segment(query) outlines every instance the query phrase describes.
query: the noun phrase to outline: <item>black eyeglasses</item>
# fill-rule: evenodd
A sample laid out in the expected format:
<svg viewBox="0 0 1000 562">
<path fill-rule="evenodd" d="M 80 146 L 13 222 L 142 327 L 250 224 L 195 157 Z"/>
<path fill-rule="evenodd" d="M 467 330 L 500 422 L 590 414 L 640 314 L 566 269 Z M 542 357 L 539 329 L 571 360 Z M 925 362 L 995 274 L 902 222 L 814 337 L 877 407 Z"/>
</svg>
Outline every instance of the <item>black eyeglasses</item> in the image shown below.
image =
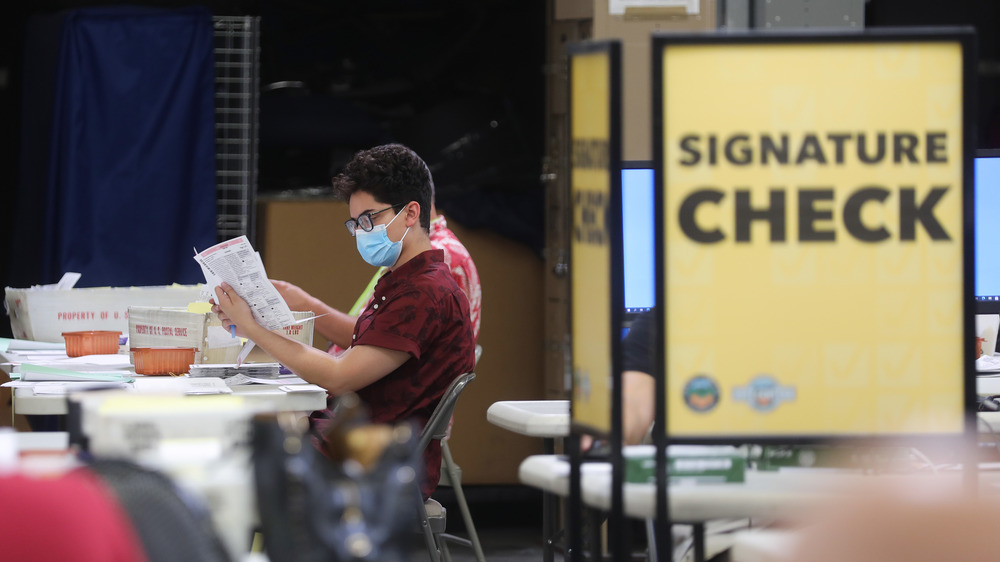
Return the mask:
<svg viewBox="0 0 1000 562">
<path fill-rule="evenodd" d="M 365 232 L 371 232 L 374 227 L 372 217 L 388 210 L 404 206 L 400 204 L 390 206 L 378 211 L 368 211 L 363 213 L 356 219 L 348 219 L 344 224 L 351 236 L 355 236 L 356 231 L 359 227 Z"/>
</svg>

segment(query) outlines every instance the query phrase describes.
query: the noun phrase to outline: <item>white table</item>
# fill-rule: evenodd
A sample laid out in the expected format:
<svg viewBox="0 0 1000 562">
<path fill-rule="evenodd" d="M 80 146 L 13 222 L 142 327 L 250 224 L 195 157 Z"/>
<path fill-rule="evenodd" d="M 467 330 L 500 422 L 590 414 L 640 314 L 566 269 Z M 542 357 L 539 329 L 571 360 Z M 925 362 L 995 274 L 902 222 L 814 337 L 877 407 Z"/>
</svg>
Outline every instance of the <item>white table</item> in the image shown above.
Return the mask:
<svg viewBox="0 0 1000 562">
<path fill-rule="evenodd" d="M 489 423 L 519 434 L 543 438 L 546 454 L 529 457 L 519 467 L 519 477 L 523 483 L 541 489 L 543 493 L 543 553 L 546 562 L 552 561 L 552 538 L 555 533 L 554 515 L 559 497 L 568 496 L 569 480 L 569 463 L 553 455 L 555 439 L 568 437 L 570 432 L 570 405 L 568 400 L 535 400 L 531 401 L 503 401 L 492 404 L 486 413 Z M 748 483 L 736 489 L 727 484 L 670 487 L 670 507 L 672 521 L 704 522 L 712 519 L 776 517 L 789 514 L 792 510 L 812 505 L 825 493 L 815 486 L 794 487 L 794 477 L 748 471 Z M 610 510 L 610 464 L 588 462 L 581 465 L 583 502 L 588 506 Z M 655 516 L 655 488 L 648 484 L 626 484 L 623 493 L 625 515 L 643 519 Z M 1000 433 L 1000 412 L 979 412 L 979 418 L 985 422 L 979 426 L 980 433 Z M 1000 394 L 1000 377 L 977 377 L 977 391 L 981 394 Z"/>
<path fill-rule="evenodd" d="M 778 471 L 760 471 L 747 469 L 743 483 L 699 484 L 689 483 L 671 484 L 669 488 L 670 516 L 674 522 L 701 522 L 716 519 L 764 518 L 775 519 L 794 516 L 821 501 L 835 499 L 846 489 L 872 482 L 874 478 L 890 479 L 916 487 L 927 484 L 962 486 L 963 473 L 960 469 L 934 473 L 890 474 L 874 475 L 827 469 L 790 469 Z M 523 483 L 564 497 L 569 493 L 569 462 L 562 455 L 534 455 L 524 459 L 519 468 L 519 477 Z M 589 462 L 581 465 L 581 485 L 584 504 L 607 511 L 611 506 L 611 463 Z M 655 517 L 655 484 L 626 483 L 623 496 L 625 515 L 641 519 Z M 995 465 L 979 469 L 980 493 L 1000 497 L 1000 472 Z"/>
<path fill-rule="evenodd" d="M 312 411 L 326 408 L 327 392 L 315 386 L 308 390 L 304 385 L 300 390 L 286 391 L 278 385 L 249 384 L 230 387 L 234 393 L 261 411 Z M 68 409 L 65 395 L 48 394 L 36 395 L 32 387 L 18 387 L 12 389 L 13 414 L 26 415 L 67 415 Z M 0 367 L 9 374 L 13 370 L 11 362 L 18 362 L 34 359 L 45 363 L 67 360 L 64 349 L 48 349 L 34 352 L 41 355 L 33 356 L 31 351 L 22 350 L 18 351 L 11 350 L 0 352 Z M 170 377 L 137 375 L 131 371 L 121 370 L 123 375 L 147 379 L 151 382 Z M 71 365 L 62 368 L 73 369 Z M 124 357 L 124 365 L 129 365 Z M 22 345 L 27 342 L 17 342 Z"/>
<path fill-rule="evenodd" d="M 256 406 L 262 411 L 312 411 L 326 408 L 327 392 L 321 389 L 287 391 L 276 385 L 251 384 L 232 386 L 233 394 Z M 31 387 L 13 388 L 12 398 L 14 414 L 27 415 L 66 415 L 68 411 L 66 396 L 56 395 L 36 395 Z"/>
<path fill-rule="evenodd" d="M 568 437 L 570 433 L 570 404 L 568 400 L 531 400 L 527 401 L 502 401 L 493 403 L 487 410 L 487 419 L 492 424 L 522 435 L 542 438 L 544 452 L 548 455 L 555 453 L 555 440 Z M 559 496 L 543 489 L 543 562 L 552 562 L 554 558 L 554 543 L 556 532 L 556 515 L 559 509 Z"/>
<path fill-rule="evenodd" d="M 830 496 L 839 486 L 855 481 L 857 475 L 835 473 L 823 470 L 812 471 L 764 472 L 748 470 L 744 483 L 670 485 L 669 491 L 670 515 L 673 522 L 701 522 L 717 519 L 761 518 L 774 519 L 795 514 L 798 510 Z M 524 483 L 564 497 L 569 493 L 569 462 L 560 455 L 534 455 L 524 460 L 519 467 L 519 478 Z M 581 485 L 584 504 L 602 510 L 611 509 L 611 463 L 589 462 L 581 465 Z M 655 517 L 656 505 L 655 484 L 625 483 L 623 492 L 624 512 L 630 517 L 645 519 Z"/>
<path fill-rule="evenodd" d="M 846 494 L 855 494 L 861 486 L 875 482 L 903 486 L 908 490 L 923 490 L 935 485 L 961 494 L 965 489 L 964 474 L 961 470 L 933 473 L 893 474 L 874 475 L 824 469 L 789 469 L 775 472 L 747 470 L 743 483 L 705 484 L 683 483 L 670 485 L 668 495 L 671 522 L 695 525 L 695 541 L 704 541 L 704 524 L 710 521 L 729 519 L 747 519 L 769 521 L 795 518 Z M 524 483 L 560 497 L 568 496 L 570 464 L 563 455 L 534 455 L 524 459 L 519 468 L 519 478 Z M 583 505 L 603 511 L 611 510 L 611 463 L 588 462 L 581 465 L 581 484 Z M 623 492 L 624 514 L 637 519 L 653 519 L 656 514 L 656 484 L 625 483 Z M 991 497 L 1000 502 L 1000 471 L 996 465 L 981 465 L 978 490 L 981 497 Z"/>
<path fill-rule="evenodd" d="M 504 401 L 496 402 L 487 409 L 487 418 L 490 423 L 519 434 L 547 439 L 563 438 L 569 435 L 570 404 L 568 400 L 531 400 L 527 401 Z"/>
</svg>

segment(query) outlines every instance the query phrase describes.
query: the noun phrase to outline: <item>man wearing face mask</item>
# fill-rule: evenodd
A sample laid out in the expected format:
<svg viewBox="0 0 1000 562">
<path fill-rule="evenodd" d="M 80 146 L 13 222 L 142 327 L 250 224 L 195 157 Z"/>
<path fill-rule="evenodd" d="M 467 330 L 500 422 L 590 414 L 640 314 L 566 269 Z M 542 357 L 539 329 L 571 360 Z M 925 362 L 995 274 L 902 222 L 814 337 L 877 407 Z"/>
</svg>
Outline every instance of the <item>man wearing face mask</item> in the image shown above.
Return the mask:
<svg viewBox="0 0 1000 562">
<path fill-rule="evenodd" d="M 293 284 L 283 280 L 270 280 L 292 310 L 311 311 L 317 315 L 314 326 L 317 332 L 330 342 L 328 353 L 339 353 L 350 347 L 353 330 L 357 317 L 371 301 L 375 284 L 387 269 L 381 266 L 348 313 L 338 310 Z M 433 247 L 444 250 L 445 261 L 451 270 L 452 276 L 469 299 L 474 334 L 478 340 L 482 303 L 482 291 L 477 269 L 467 249 L 450 229 L 444 216 L 438 214 L 432 201 L 431 211 L 430 242 Z"/>
<path fill-rule="evenodd" d="M 367 405 L 373 423 L 392 423 L 412 419 L 424 424 L 454 377 L 473 370 L 475 342 L 468 300 L 452 277 L 441 250 L 431 247 L 429 233 L 432 191 L 430 173 L 423 161 L 406 147 L 394 143 L 359 152 L 334 180 L 334 188 L 348 200 L 351 217 L 345 224 L 364 260 L 373 266 L 389 268 L 375 285 L 373 298 L 355 322 L 351 346 L 341 355 L 331 355 L 258 325 L 245 301 L 227 283 L 217 288 L 214 309 L 226 329 L 235 324 L 241 336 L 247 337 L 305 380 L 320 385 L 334 396 L 354 390 Z M 425 469 L 422 490 L 426 499 L 435 488 L 440 472 L 440 443 L 434 440 L 424 453 Z"/>
</svg>

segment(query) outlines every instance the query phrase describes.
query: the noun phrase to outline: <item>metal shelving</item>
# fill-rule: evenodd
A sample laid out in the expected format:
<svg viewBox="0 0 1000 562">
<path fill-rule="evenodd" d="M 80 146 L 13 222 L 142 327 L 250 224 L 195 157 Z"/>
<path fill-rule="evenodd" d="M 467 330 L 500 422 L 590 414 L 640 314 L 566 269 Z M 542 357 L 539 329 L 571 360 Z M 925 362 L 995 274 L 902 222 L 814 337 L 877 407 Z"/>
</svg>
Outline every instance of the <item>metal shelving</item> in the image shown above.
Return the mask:
<svg viewBox="0 0 1000 562">
<path fill-rule="evenodd" d="M 255 212 L 258 172 L 260 24 L 257 16 L 214 16 L 216 154 L 217 202 L 217 239 L 221 241 L 244 235 L 254 242 L 256 217 Z"/>
</svg>

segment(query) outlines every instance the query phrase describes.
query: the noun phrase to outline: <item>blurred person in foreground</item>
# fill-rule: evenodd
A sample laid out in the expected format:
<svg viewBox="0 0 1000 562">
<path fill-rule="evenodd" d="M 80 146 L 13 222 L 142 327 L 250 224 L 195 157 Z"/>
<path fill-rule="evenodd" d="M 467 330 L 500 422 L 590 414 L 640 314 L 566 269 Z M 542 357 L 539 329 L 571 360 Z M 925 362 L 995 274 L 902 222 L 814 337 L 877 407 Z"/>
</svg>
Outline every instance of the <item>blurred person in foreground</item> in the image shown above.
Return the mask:
<svg viewBox="0 0 1000 562">
<path fill-rule="evenodd" d="M 933 562 L 945 560 L 980 561 L 1000 559 L 996 544 L 996 523 L 1000 518 L 1000 505 L 993 491 L 996 471 L 977 469 L 979 493 L 972 492 L 964 481 L 962 470 L 939 470 L 933 473 L 894 474 L 890 473 L 859 475 L 846 482 L 823 482 L 824 473 L 811 475 L 815 478 L 801 494 L 812 501 L 804 503 L 809 509 L 798 509 L 799 515 L 778 526 L 787 548 L 781 554 L 767 559 L 771 562 L 879 562 L 889 560 L 913 562 Z M 963 444 L 958 438 L 956 446 L 977 447 L 974 442 Z"/>
<path fill-rule="evenodd" d="M 228 283 L 217 287 L 213 308 L 226 328 L 235 324 L 239 335 L 248 338 L 305 380 L 323 387 L 334 396 L 353 390 L 368 407 L 372 423 L 395 423 L 413 419 L 424 425 L 451 382 L 459 375 L 474 370 L 475 339 L 468 299 L 455 281 L 444 259 L 444 251 L 432 247 L 429 236 L 430 213 L 433 190 L 429 171 L 423 160 L 407 147 L 393 143 L 358 152 L 333 182 L 336 190 L 348 200 L 350 217 L 345 224 L 349 234 L 355 237 L 359 253 L 371 266 L 388 268 L 376 283 L 371 301 L 354 323 L 349 348 L 336 356 L 268 330 L 256 322 L 248 305 Z M 425 499 L 434 491 L 440 475 L 441 455 L 440 443 L 434 439 L 424 453 L 424 480 L 421 487 Z"/>
</svg>

